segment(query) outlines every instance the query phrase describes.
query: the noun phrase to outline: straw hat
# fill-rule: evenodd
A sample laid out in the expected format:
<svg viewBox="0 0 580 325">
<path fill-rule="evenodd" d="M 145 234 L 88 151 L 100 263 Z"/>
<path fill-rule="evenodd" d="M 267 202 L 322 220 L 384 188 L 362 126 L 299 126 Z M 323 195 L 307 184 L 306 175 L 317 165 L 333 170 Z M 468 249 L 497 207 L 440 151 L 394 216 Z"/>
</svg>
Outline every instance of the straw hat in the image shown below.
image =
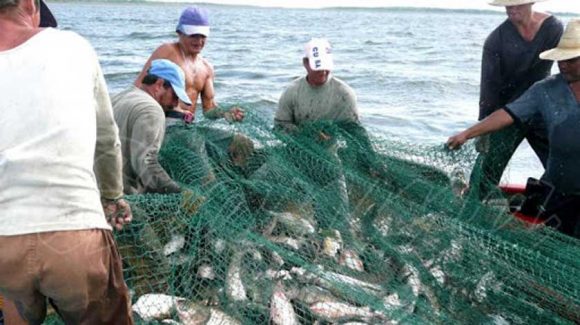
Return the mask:
<svg viewBox="0 0 580 325">
<path fill-rule="evenodd" d="M 538 2 L 547 1 L 545 0 L 494 0 L 488 4 L 495 6 L 514 6 L 528 4 Z"/>
<path fill-rule="evenodd" d="M 567 25 L 565 30 L 556 48 L 542 52 L 540 55 L 541 59 L 557 61 L 567 60 L 575 58 L 580 56 L 580 18 L 576 18 L 570 20 Z"/>
</svg>

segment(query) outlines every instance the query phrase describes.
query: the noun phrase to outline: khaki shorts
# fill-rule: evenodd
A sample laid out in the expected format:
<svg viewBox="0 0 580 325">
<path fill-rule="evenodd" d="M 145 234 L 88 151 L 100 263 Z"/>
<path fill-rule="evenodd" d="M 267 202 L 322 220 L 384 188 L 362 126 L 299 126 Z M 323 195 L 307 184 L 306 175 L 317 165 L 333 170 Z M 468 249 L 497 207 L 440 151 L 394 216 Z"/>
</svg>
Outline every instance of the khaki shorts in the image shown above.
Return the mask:
<svg viewBox="0 0 580 325">
<path fill-rule="evenodd" d="M 15 303 L 21 315 L 32 324 L 40 324 L 46 316 L 46 301 L 50 302 L 66 324 L 133 324 L 127 285 L 123 282 L 121 261 L 111 231 L 98 229 L 93 230 L 63 231 L 11 236 L 0 236 L 0 293 Z"/>
</svg>

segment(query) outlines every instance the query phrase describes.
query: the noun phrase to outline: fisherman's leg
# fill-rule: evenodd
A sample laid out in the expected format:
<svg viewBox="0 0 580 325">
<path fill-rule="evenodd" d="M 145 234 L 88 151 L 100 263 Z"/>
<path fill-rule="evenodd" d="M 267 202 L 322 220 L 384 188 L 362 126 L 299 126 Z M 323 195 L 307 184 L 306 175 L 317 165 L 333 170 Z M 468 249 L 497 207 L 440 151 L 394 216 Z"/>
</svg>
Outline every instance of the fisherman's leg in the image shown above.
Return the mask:
<svg viewBox="0 0 580 325">
<path fill-rule="evenodd" d="M 4 299 L 4 306 L 3 310 L 5 318 L 6 325 L 15 324 L 19 324 L 23 322 L 26 324 L 42 324 L 46 316 L 46 297 L 37 290 L 39 289 L 35 286 L 37 277 L 40 272 L 41 260 L 42 255 L 38 255 L 39 234 L 27 234 L 29 235 L 6 236 L 0 236 L 0 292 Z M 23 321 L 25 318 L 28 322 Z"/>
<path fill-rule="evenodd" d="M 51 303 L 66 324 L 133 324 L 132 318 L 131 305 L 127 286 L 123 280 L 121 261 L 111 230 L 93 229 L 92 230 L 64 231 L 40 234 L 39 252 L 44 258 L 43 271 L 39 280 L 39 290 L 50 299 Z"/>
<path fill-rule="evenodd" d="M 483 150 L 479 150 L 480 152 L 472 171 L 470 179 L 470 195 L 476 195 L 482 200 L 486 199 L 495 190 L 501 179 L 503 173 L 513 154 L 523 139 L 524 133 L 515 126 L 511 126 L 502 130 L 489 134 L 489 146 Z"/>
<path fill-rule="evenodd" d="M 546 223 L 548 225 L 565 234 L 573 237 L 580 238 L 580 196 L 560 196 L 550 204 L 556 208 L 550 209 L 550 207 L 547 214 L 551 216 Z"/>
</svg>

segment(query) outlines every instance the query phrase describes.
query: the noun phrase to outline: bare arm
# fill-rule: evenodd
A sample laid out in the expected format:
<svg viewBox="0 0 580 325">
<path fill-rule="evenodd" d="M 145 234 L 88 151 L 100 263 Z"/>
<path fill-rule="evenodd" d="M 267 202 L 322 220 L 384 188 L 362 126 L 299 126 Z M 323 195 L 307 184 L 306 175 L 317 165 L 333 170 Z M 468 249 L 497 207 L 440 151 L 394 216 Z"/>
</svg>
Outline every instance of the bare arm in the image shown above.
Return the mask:
<svg viewBox="0 0 580 325">
<path fill-rule="evenodd" d="M 230 122 L 235 121 L 239 121 L 243 120 L 244 116 L 244 112 L 241 108 L 236 106 L 229 109 L 219 108 L 215 100 L 214 79 L 214 71 L 212 66 L 208 66 L 209 73 L 204 85 L 204 87 L 201 93 L 202 106 L 204 117 L 211 119 L 215 119 L 224 118 Z"/>
<path fill-rule="evenodd" d="M 480 122 L 461 132 L 451 137 L 447 141 L 447 146 L 451 149 L 457 149 L 467 141 L 472 138 L 490 133 L 501 129 L 514 123 L 513 118 L 509 115 L 505 109 L 499 109 Z"/>
</svg>

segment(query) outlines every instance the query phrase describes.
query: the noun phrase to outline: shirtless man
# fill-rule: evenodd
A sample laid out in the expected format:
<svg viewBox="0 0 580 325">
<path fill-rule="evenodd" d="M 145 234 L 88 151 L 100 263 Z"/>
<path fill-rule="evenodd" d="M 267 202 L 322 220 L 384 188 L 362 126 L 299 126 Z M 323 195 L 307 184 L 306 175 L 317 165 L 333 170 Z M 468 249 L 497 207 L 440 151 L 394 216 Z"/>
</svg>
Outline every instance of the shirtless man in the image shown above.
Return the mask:
<svg viewBox="0 0 580 325">
<path fill-rule="evenodd" d="M 240 121 L 245 117 L 242 108 L 234 107 L 229 109 L 219 108 L 215 100 L 214 81 L 214 68 L 201 54 L 210 31 L 207 12 L 204 8 L 192 7 L 187 7 L 181 15 L 176 30 L 178 37 L 177 42 L 163 44 L 155 50 L 134 83 L 137 87 L 141 87 L 141 81 L 149 68 L 152 61 L 156 59 L 167 59 L 174 62 L 184 70 L 186 78 L 186 91 L 193 105 L 187 105 L 182 102 L 174 110 L 195 116 L 197 99 L 200 95 L 204 117 L 211 119 L 225 118 L 229 121 Z"/>
</svg>

